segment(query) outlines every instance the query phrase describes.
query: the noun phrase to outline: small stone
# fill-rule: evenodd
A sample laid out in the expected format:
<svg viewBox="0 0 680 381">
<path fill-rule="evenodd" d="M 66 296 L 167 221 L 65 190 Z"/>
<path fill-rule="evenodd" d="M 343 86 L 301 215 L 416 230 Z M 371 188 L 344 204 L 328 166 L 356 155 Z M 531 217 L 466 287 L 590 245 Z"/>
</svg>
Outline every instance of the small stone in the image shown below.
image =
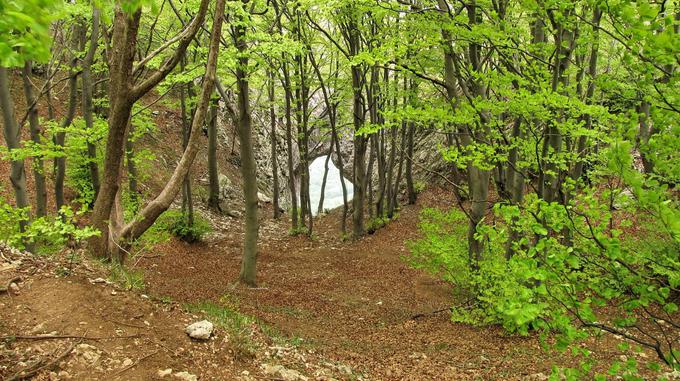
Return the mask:
<svg viewBox="0 0 680 381">
<path fill-rule="evenodd" d="M 45 326 L 44 322 L 37 325 L 32 329 L 31 328 L 31 333 L 35 334 L 36 333 L 42 332 L 44 330 Z"/>
<path fill-rule="evenodd" d="M 16 283 L 12 282 L 11 284 L 10 282 L 9 288 L 12 292 L 13 293 L 17 294 L 20 290 L 19 286 Z"/>
<path fill-rule="evenodd" d="M 198 377 L 185 371 L 182 372 L 174 373 L 173 376 L 178 379 L 184 381 L 197 381 Z"/>
<path fill-rule="evenodd" d="M 91 279 L 91 283 L 96 284 L 108 283 L 107 282 L 104 278 L 97 278 L 92 280 Z"/>
<path fill-rule="evenodd" d="M 61 371 L 56 375 L 61 379 L 70 379 L 72 378 L 71 374 L 66 371 Z"/>
<path fill-rule="evenodd" d="M 127 358 L 125 358 L 122 364 L 123 367 L 127 367 L 132 365 L 133 363 L 133 361 L 131 359 Z"/>
<path fill-rule="evenodd" d="M 112 292 L 111 290 L 111 295 L 115 296 L 116 294 L 117 296 L 117 293 L 114 289 Z"/>
<path fill-rule="evenodd" d="M 261 367 L 265 374 L 280 378 L 285 381 L 307 381 L 310 379 L 299 372 L 295 370 L 287 368 L 281 365 L 275 365 L 263 364 Z"/>
<path fill-rule="evenodd" d="M 160 378 L 164 378 L 164 377 L 172 374 L 172 369 L 170 368 L 163 370 L 158 370 L 157 374 Z"/>
<path fill-rule="evenodd" d="M 196 322 L 186 327 L 185 332 L 192 338 L 202 340 L 208 340 L 212 334 L 213 328 L 213 324 L 206 320 Z"/>
</svg>

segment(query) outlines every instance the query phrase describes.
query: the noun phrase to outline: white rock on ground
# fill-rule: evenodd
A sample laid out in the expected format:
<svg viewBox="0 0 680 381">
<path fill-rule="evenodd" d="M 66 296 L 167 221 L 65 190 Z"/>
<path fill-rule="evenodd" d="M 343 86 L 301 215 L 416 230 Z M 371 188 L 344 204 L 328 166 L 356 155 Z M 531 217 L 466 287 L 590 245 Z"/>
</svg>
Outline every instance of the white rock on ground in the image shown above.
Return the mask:
<svg viewBox="0 0 680 381">
<path fill-rule="evenodd" d="M 170 368 L 163 370 L 158 370 L 157 374 L 159 378 L 164 378 L 164 377 L 172 374 L 172 369 Z"/>
<path fill-rule="evenodd" d="M 277 377 L 285 381 L 307 381 L 310 379 L 299 372 L 295 370 L 287 368 L 281 365 L 275 365 L 263 364 L 261 367 L 265 374 L 272 376 Z"/>
<path fill-rule="evenodd" d="M 213 329 L 213 324 L 206 320 L 196 322 L 186 327 L 185 332 L 192 338 L 201 340 L 205 340 L 209 339 L 212 333 Z"/>
<path fill-rule="evenodd" d="M 197 381 L 198 377 L 185 371 L 182 372 L 174 373 L 173 376 L 178 379 L 184 381 Z"/>
</svg>

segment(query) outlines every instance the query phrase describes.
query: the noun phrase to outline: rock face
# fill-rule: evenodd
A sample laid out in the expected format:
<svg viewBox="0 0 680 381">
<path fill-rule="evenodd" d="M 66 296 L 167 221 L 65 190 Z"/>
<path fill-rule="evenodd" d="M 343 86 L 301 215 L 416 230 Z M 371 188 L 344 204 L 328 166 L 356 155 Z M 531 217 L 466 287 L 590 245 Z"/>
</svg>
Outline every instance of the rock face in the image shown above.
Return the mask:
<svg viewBox="0 0 680 381">
<path fill-rule="evenodd" d="M 213 324 L 206 320 L 196 322 L 186 327 L 185 331 L 191 338 L 201 340 L 208 340 L 212 334 L 213 328 Z"/>
<path fill-rule="evenodd" d="M 279 184 L 279 205 L 286 210 L 290 205 L 289 179 L 292 175 L 296 189 L 300 190 L 300 176 L 302 168 L 299 149 L 295 137 L 292 146 L 293 174 L 289 173 L 285 122 L 282 118 L 282 110 L 276 109 L 277 126 L 273 140 L 268 108 L 253 107 L 253 139 L 257 170 L 259 198 L 261 203 L 273 199 L 273 180 L 272 141 L 275 145 L 277 166 L 276 170 Z M 415 137 L 413 157 L 413 176 L 415 182 L 441 181 L 433 172 L 447 173 L 449 170 L 440 153 L 435 147 L 447 144 L 442 134 L 418 132 Z M 319 126 L 315 128 L 309 137 L 309 163 L 319 157 L 327 156 L 331 149 L 331 134 L 325 115 L 323 101 L 318 95 L 310 100 L 310 109 L 316 110 L 312 119 L 318 120 Z M 353 144 L 354 132 L 351 126 L 338 126 L 340 153 L 333 146 L 331 160 L 346 178 L 351 181 L 353 172 Z M 243 209 L 243 197 L 238 178 L 220 175 L 220 191 L 221 201 L 220 206 L 226 214 L 238 217 Z M 239 142 L 234 130 L 233 122 L 227 115 L 222 106 L 218 119 L 218 138 L 223 149 L 227 147 L 234 154 L 227 160 L 237 167 L 241 166 L 239 155 Z M 378 180 L 378 167 L 375 159 L 371 182 L 376 188 Z M 366 165 L 371 158 L 371 143 L 366 152 Z M 401 144 L 398 138 L 396 149 L 399 153 Z M 293 122 L 293 137 L 297 132 L 297 128 Z M 386 131 L 386 140 L 389 141 L 389 131 Z M 406 187 L 402 176 L 402 190 Z M 397 154 L 395 160 L 399 161 L 401 155 Z M 341 157 L 343 166 L 338 165 Z M 352 188 L 352 184 L 348 182 L 347 187 Z M 395 162 L 395 174 L 398 166 Z"/>
</svg>

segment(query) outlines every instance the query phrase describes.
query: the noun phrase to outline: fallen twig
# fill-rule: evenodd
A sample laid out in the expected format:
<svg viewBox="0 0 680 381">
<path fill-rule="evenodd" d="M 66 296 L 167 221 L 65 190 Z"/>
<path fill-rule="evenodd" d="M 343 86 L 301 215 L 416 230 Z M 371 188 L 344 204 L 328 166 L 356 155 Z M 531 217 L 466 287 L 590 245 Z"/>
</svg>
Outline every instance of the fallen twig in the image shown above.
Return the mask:
<svg viewBox="0 0 680 381">
<path fill-rule="evenodd" d="M 20 380 L 27 379 L 37 374 L 41 371 L 52 368 L 54 366 L 70 354 L 76 346 L 80 341 L 72 344 L 63 352 L 55 358 L 48 362 L 43 365 L 44 360 L 42 359 L 35 364 L 14 374 L 14 375 L 7 379 L 7 381 L 16 381 Z"/>
<path fill-rule="evenodd" d="M 76 339 L 97 341 L 102 340 L 106 340 L 125 339 L 142 337 L 144 335 L 138 334 L 133 335 L 119 336 L 97 337 L 77 335 L 12 335 L 0 336 L 0 340 L 40 340 L 63 339 Z"/>
<path fill-rule="evenodd" d="M 452 307 L 448 307 L 440 309 L 429 312 L 419 313 L 412 316 L 411 316 L 409 320 L 416 320 L 420 318 L 439 313 L 452 310 Z"/>
<path fill-rule="evenodd" d="M 132 364 L 126 367 L 125 367 L 112 375 L 111 378 L 115 378 L 116 377 L 139 364 L 140 362 L 158 353 L 160 351 L 156 351 L 154 352 L 149 354 L 142 357 L 138 359 Z"/>
</svg>

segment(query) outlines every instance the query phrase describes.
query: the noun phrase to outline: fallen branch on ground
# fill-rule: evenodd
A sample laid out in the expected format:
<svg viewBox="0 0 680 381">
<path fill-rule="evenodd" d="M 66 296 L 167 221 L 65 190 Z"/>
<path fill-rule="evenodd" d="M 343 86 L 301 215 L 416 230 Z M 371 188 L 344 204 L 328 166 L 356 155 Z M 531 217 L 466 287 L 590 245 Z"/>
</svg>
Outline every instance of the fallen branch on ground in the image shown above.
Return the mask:
<svg viewBox="0 0 680 381">
<path fill-rule="evenodd" d="M 142 357 L 137 360 L 132 364 L 122 369 L 115 373 L 111 376 L 112 379 L 116 377 L 139 364 L 140 362 L 158 353 L 160 351 L 156 351 L 154 352 L 149 354 Z"/>
<path fill-rule="evenodd" d="M 144 335 L 138 334 L 133 335 L 119 336 L 97 337 L 77 335 L 12 335 L 0 336 L 0 340 L 40 340 L 63 339 L 73 339 L 90 340 L 97 341 L 102 340 L 106 340 L 125 339 L 142 337 Z"/>
<path fill-rule="evenodd" d="M 14 375 L 7 379 L 7 381 L 15 381 L 22 380 L 30 378 L 35 375 L 44 370 L 50 369 L 57 364 L 71 353 L 76 346 L 80 341 L 79 341 L 69 346 L 66 350 L 56 357 L 47 363 L 43 364 L 45 359 L 40 360 L 33 365 L 14 374 Z"/>
<path fill-rule="evenodd" d="M 447 311 L 452 311 L 452 307 L 447 307 L 445 308 L 444 308 L 428 312 L 420 313 L 414 315 L 409 318 L 409 320 L 416 320 L 420 318 L 428 316 Z"/>
</svg>

